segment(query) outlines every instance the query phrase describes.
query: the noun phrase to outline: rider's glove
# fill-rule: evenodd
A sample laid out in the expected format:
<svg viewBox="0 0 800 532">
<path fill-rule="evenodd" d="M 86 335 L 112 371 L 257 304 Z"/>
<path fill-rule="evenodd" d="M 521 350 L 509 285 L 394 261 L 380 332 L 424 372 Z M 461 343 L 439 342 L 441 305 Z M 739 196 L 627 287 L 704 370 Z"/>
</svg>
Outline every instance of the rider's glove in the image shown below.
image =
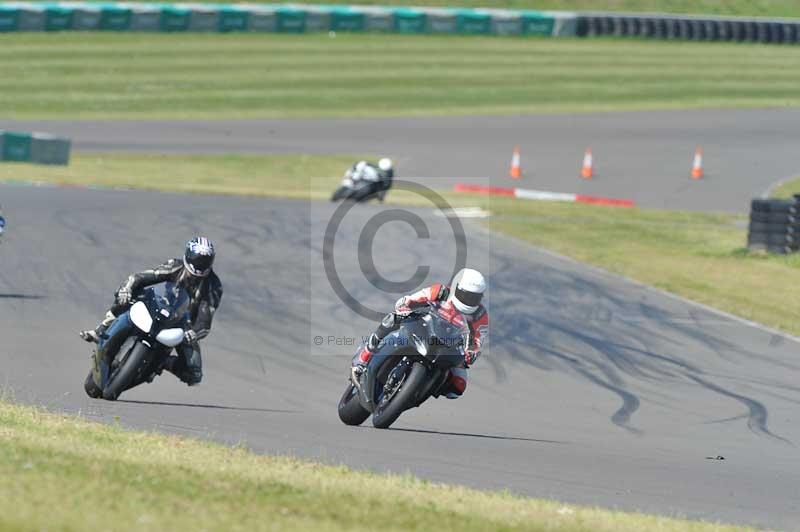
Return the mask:
<svg viewBox="0 0 800 532">
<path fill-rule="evenodd" d="M 464 352 L 464 357 L 466 365 L 469 366 L 473 365 L 481 352 L 470 349 L 466 349 Z"/>
<path fill-rule="evenodd" d="M 132 298 L 132 292 L 127 287 L 123 287 L 118 290 L 116 298 L 119 305 L 127 305 L 131 302 Z"/>
<path fill-rule="evenodd" d="M 196 344 L 198 340 L 198 336 L 196 332 L 194 330 L 190 329 L 185 331 L 184 338 L 184 342 L 188 344 Z"/>
</svg>

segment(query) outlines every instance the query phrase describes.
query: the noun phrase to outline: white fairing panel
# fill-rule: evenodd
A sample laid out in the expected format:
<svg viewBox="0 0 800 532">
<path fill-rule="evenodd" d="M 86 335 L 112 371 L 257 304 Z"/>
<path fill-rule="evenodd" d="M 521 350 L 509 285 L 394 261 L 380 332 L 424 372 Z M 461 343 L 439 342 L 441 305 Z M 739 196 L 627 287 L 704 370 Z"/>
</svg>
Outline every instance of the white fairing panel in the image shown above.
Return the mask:
<svg viewBox="0 0 800 532">
<path fill-rule="evenodd" d="M 153 321 L 146 306 L 143 302 L 139 301 L 132 306 L 130 310 L 130 317 L 133 324 L 145 333 L 149 333 L 152 327 Z"/>
<path fill-rule="evenodd" d="M 184 332 L 182 328 L 163 329 L 156 337 L 156 340 L 160 343 L 168 347 L 174 347 L 182 343 L 184 336 Z"/>
</svg>

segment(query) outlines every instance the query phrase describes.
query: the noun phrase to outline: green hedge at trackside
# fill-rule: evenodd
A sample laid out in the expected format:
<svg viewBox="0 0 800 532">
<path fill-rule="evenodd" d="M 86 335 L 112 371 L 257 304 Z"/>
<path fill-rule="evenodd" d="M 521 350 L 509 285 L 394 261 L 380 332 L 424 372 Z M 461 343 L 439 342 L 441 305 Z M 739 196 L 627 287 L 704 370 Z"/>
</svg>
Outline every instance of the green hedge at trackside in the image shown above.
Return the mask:
<svg viewBox="0 0 800 532">
<path fill-rule="evenodd" d="M 546 12 L 515 10 L 441 8 L 398 8 L 374 6 L 233 4 L 179 4 L 72 2 L 49 3 L 17 2 L 0 4 L 0 32 L 21 31 L 63 31 L 70 30 L 191 32 L 219 32 L 242 31 L 298 33 L 329 31 L 471 34 L 575 36 L 577 27 L 576 14 L 567 12 Z"/>
<path fill-rule="evenodd" d="M 28 162 L 42 164 L 67 165 L 69 161 L 71 142 L 67 139 L 44 133 L 27 133 L 0 131 L 0 162 Z"/>
</svg>

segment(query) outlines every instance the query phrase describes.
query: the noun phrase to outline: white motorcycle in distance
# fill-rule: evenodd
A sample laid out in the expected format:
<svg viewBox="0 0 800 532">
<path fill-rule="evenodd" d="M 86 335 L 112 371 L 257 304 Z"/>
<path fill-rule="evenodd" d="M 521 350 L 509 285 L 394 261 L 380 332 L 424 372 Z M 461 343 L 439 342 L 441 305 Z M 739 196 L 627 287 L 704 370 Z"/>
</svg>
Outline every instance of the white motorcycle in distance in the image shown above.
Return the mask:
<svg viewBox="0 0 800 532">
<path fill-rule="evenodd" d="M 341 184 L 331 197 L 331 201 L 347 201 L 364 202 L 374 198 L 382 202 L 391 186 L 394 175 L 393 162 L 389 159 L 385 158 L 380 160 L 377 166 L 366 161 L 360 161 L 347 170 Z"/>
</svg>

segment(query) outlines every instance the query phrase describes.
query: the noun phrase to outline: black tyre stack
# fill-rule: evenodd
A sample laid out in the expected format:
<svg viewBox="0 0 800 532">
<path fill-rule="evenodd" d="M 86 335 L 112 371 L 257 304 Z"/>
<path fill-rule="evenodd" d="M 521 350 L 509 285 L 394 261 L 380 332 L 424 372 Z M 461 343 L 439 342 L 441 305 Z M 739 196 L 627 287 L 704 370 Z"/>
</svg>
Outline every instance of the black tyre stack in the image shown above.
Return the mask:
<svg viewBox="0 0 800 532">
<path fill-rule="evenodd" d="M 795 252 L 800 248 L 800 195 L 796 195 L 794 199 L 789 200 L 769 199 L 752 199 L 748 237 L 748 246 L 749 250 L 767 251 L 772 253 L 783 254 Z"/>
</svg>

